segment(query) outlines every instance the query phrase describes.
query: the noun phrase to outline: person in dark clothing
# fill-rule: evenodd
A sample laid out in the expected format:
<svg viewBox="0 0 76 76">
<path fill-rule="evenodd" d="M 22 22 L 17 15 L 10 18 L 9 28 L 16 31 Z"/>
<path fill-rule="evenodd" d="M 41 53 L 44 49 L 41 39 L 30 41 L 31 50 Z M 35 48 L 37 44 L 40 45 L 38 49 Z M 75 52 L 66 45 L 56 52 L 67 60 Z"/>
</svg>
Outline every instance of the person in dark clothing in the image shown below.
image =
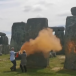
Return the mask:
<svg viewBox="0 0 76 76">
<path fill-rule="evenodd" d="M 24 72 L 24 71 L 27 72 L 27 70 L 26 65 L 23 66 L 20 64 L 21 71 Z"/>
<path fill-rule="evenodd" d="M 19 56 L 21 56 L 21 60 L 20 67 L 22 72 L 25 72 L 23 71 L 27 72 L 26 61 L 27 63 L 26 56 L 27 56 L 25 50 L 24 50 L 22 54 Z"/>
<path fill-rule="evenodd" d="M 14 64 L 13 65 L 10 69 L 12 70 L 10 71 L 16 71 L 16 60 L 12 60 L 14 61 L 10 61 Z"/>
</svg>

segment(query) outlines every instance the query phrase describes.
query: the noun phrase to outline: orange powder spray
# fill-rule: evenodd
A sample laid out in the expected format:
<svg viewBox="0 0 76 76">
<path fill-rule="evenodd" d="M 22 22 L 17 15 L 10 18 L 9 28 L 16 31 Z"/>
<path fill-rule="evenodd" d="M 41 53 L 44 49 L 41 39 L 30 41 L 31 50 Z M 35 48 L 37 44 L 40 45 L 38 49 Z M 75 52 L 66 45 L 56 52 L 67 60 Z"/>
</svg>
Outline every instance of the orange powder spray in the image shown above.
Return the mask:
<svg viewBox="0 0 76 76">
<path fill-rule="evenodd" d="M 62 48 L 62 47 L 60 43 L 60 39 L 58 38 L 54 35 L 53 34 L 53 30 L 49 28 L 44 28 L 46 29 L 41 30 L 38 35 L 34 40 L 32 39 L 31 39 L 27 42 L 24 43 L 21 48 L 20 51 L 21 52 L 24 50 L 26 50 L 27 55 L 34 54 L 36 52 L 43 52 L 43 54 L 50 52 L 52 50 L 56 51 L 60 51 Z"/>
</svg>

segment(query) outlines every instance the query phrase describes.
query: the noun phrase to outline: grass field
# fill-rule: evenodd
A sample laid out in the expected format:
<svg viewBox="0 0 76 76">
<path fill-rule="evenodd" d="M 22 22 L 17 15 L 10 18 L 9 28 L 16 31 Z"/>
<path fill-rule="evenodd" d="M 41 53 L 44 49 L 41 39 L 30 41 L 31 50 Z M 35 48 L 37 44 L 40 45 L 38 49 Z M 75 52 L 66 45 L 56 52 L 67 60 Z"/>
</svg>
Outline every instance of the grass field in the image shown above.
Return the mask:
<svg viewBox="0 0 76 76">
<path fill-rule="evenodd" d="M 9 55 L 4 55 L 0 56 L 0 76 L 76 76 L 76 71 L 72 70 L 69 70 L 63 69 L 65 57 L 61 55 L 58 56 L 54 58 L 50 58 L 50 66 L 44 69 L 28 69 L 28 72 L 26 73 L 22 73 L 19 67 L 20 62 L 18 59 L 17 64 L 17 71 L 16 71 L 11 72 L 10 70 L 10 66 L 11 68 L 12 64 L 9 59 Z"/>
</svg>

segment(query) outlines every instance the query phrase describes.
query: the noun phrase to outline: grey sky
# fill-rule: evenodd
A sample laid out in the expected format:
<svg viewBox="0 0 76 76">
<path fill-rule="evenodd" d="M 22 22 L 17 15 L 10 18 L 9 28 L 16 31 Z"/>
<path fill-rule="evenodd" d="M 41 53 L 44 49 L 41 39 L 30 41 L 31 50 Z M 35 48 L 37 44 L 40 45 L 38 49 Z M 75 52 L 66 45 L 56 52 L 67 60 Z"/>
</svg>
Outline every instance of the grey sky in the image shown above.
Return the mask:
<svg viewBox="0 0 76 76">
<path fill-rule="evenodd" d="M 0 32 L 5 32 L 10 40 L 11 36 L 11 29 L 13 22 L 20 22 L 22 21 L 27 22 L 28 17 L 29 18 L 38 17 L 44 17 L 48 18 L 48 22 L 49 26 L 65 26 L 66 18 L 67 16 L 71 16 L 71 12 L 70 11 L 71 7 L 75 7 L 76 5 L 76 0 L 0 0 Z"/>
</svg>

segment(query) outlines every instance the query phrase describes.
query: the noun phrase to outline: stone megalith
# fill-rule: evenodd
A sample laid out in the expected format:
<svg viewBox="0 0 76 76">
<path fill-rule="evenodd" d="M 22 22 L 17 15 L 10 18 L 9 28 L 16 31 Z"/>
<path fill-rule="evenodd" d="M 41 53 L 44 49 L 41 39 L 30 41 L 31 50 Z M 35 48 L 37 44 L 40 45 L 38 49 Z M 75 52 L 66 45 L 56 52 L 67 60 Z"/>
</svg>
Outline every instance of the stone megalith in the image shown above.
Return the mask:
<svg viewBox="0 0 76 76">
<path fill-rule="evenodd" d="M 66 48 L 65 46 L 66 51 L 65 49 L 66 53 L 65 66 L 66 69 L 76 69 L 76 23 L 73 25 L 68 27 L 67 30 L 66 37 L 67 35 L 66 40 Z"/>
<path fill-rule="evenodd" d="M 58 27 L 58 30 L 55 31 L 55 35 L 60 39 L 60 42 L 62 46 L 62 50 L 56 53 L 59 54 L 65 54 L 64 49 L 64 27 Z"/>
<path fill-rule="evenodd" d="M 44 68 L 48 66 L 49 66 L 49 54 L 47 53 L 46 55 L 48 56 L 46 57 L 45 58 L 42 52 L 39 52 L 37 53 L 32 54 L 27 57 L 27 67 L 30 68 Z"/>
<path fill-rule="evenodd" d="M 1 36 L 2 45 L 3 44 L 8 45 L 8 37 L 6 36 Z"/>
<path fill-rule="evenodd" d="M 2 36 L 2 40 L 3 44 L 2 45 L 3 49 L 2 53 L 4 54 L 8 54 L 9 52 L 9 48 L 8 41 L 8 37 L 6 36 Z"/>
<path fill-rule="evenodd" d="M 51 30 L 52 28 L 55 33 L 56 37 L 58 37 L 60 40 L 62 46 L 62 50 L 56 53 L 60 55 L 61 54 L 65 54 L 64 47 L 64 27 L 51 27 L 50 26 Z"/>
<path fill-rule="evenodd" d="M 12 34 L 11 38 L 10 47 L 14 47 L 16 52 L 20 50 L 21 47 L 26 40 L 26 26 L 27 24 L 23 22 L 16 22 L 18 23 L 13 23 L 12 30 Z"/>
<path fill-rule="evenodd" d="M 27 22 L 27 30 L 28 36 L 28 40 L 31 39 L 35 39 L 37 36 L 40 30 L 44 29 L 42 28 L 47 28 L 48 26 L 48 19 L 46 18 L 30 18 L 32 19 L 28 19 Z M 42 52 L 37 52 L 33 54 L 32 54 L 27 57 L 27 67 L 36 68 L 37 68 L 41 67 L 39 68 L 48 66 L 49 62 L 49 56 L 48 58 L 49 54 L 48 52 L 48 56 L 46 53 L 47 57 L 45 58 Z"/>
<path fill-rule="evenodd" d="M 48 26 L 48 19 L 46 18 L 31 18 L 27 20 L 27 31 L 28 37 L 27 35 L 28 39 L 27 37 L 28 41 L 30 39 L 35 39 L 37 36 L 40 30 L 44 29 L 42 28 L 47 28 Z"/>
<path fill-rule="evenodd" d="M 8 42 L 8 38 L 5 33 L 0 32 L 0 46 L 1 52 L 0 53 L 7 54 L 9 53 L 9 47 Z"/>
<path fill-rule="evenodd" d="M 66 23 L 65 36 L 65 61 L 64 68 L 69 69 L 76 69 L 76 15 L 75 17 L 76 12 L 75 12 L 71 10 L 73 15 L 74 16 L 70 16 L 66 18 Z M 76 9 L 76 8 L 74 9 L 75 11 Z"/>
<path fill-rule="evenodd" d="M 71 10 L 72 15 L 75 16 L 76 16 L 76 7 L 72 7 Z"/>
<path fill-rule="evenodd" d="M 0 43 L 0 57 L 2 54 L 2 45 Z"/>
</svg>

